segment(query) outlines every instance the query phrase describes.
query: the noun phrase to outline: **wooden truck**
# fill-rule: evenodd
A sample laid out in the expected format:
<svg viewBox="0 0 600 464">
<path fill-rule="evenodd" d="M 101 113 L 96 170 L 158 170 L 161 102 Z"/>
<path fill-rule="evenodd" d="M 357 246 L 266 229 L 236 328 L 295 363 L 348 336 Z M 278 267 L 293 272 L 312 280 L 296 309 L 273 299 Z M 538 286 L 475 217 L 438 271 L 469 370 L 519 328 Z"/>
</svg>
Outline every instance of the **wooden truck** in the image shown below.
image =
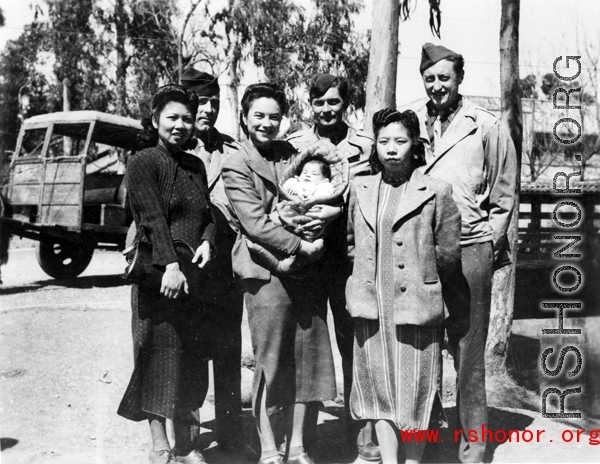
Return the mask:
<svg viewBox="0 0 600 464">
<path fill-rule="evenodd" d="M 0 218 L 1 232 L 6 243 L 7 236 L 15 235 L 35 240 L 38 263 L 48 275 L 60 279 L 76 277 L 86 269 L 96 248 L 123 249 L 130 219 L 125 205 L 124 160 L 135 148 L 137 135 L 142 131 L 141 123 L 137 120 L 94 111 L 73 111 L 47 114 L 31 117 L 23 122 L 10 164 L 9 179 L 3 190 L 4 211 L 9 213 Z"/>
</svg>

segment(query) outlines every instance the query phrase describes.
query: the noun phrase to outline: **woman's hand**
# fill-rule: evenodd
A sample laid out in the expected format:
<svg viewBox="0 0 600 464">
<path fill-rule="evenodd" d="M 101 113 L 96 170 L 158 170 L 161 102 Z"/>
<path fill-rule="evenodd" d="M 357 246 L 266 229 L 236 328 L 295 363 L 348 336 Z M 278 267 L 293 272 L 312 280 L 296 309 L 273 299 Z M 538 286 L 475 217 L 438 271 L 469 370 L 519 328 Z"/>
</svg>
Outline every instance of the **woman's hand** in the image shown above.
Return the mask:
<svg viewBox="0 0 600 464">
<path fill-rule="evenodd" d="M 208 241 L 204 240 L 201 245 L 197 248 L 196 252 L 192 260 L 192 263 L 197 263 L 199 259 L 198 267 L 203 268 L 212 258 L 212 252 L 210 244 Z"/>
<path fill-rule="evenodd" d="M 316 236 L 321 230 L 321 229 L 328 225 L 342 214 L 343 208 L 339 206 L 323 205 L 315 205 L 306 212 L 304 215 L 314 220 L 301 226 L 303 230 L 311 232 Z"/>
<path fill-rule="evenodd" d="M 172 299 L 178 298 L 182 293 L 182 291 L 189 295 L 189 290 L 186 278 L 179 268 L 179 263 L 175 262 L 167 265 L 165 272 L 162 278 L 160 293 L 166 297 Z"/>
<path fill-rule="evenodd" d="M 301 245 L 299 251 L 298 249 L 298 254 L 306 256 L 309 262 L 314 262 L 321 258 L 325 252 L 325 248 L 323 239 L 318 239 L 313 242 L 309 242 L 304 240 L 301 241 Z"/>
</svg>

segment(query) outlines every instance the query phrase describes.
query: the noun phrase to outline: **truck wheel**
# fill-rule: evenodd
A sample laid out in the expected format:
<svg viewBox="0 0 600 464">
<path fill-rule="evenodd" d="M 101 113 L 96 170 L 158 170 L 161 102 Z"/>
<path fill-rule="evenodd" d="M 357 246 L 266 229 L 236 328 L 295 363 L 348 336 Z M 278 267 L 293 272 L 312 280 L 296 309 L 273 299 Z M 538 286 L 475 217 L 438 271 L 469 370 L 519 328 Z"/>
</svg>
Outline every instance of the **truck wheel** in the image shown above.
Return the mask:
<svg viewBox="0 0 600 464">
<path fill-rule="evenodd" d="M 73 242 L 55 240 L 51 239 L 38 242 L 36 248 L 36 254 L 38 262 L 43 271 L 52 277 L 59 279 L 63 279 L 74 278 L 83 272 L 91 261 L 94 250 L 94 247 Z"/>
</svg>

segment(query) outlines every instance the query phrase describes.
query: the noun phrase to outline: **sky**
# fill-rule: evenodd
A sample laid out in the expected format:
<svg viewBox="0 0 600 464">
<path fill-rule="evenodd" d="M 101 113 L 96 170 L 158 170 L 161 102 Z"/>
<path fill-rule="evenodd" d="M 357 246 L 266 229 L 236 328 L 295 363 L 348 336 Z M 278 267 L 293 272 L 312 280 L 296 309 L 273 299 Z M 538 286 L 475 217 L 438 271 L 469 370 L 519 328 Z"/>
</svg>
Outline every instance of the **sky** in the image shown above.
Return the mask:
<svg viewBox="0 0 600 464">
<path fill-rule="evenodd" d="M 422 44 L 426 42 L 440 43 L 464 56 L 466 61 L 464 81 L 461 90 L 464 95 L 500 96 L 499 71 L 499 35 L 501 8 L 501 0 L 445 0 L 441 2 L 442 15 L 441 40 L 432 35 L 429 26 L 428 2 L 424 0 L 413 1 L 413 11 L 409 20 L 399 24 L 399 54 L 397 89 L 397 103 L 401 106 L 425 96 L 418 68 Z M 600 0 L 521 0 L 520 37 L 520 56 L 521 78 L 531 73 L 540 76 L 552 71 L 552 64 L 558 55 L 577 55 L 577 44 L 586 41 L 596 45 L 596 53 L 600 53 Z M 40 0 L 0 0 L 6 19 L 6 26 L 0 29 L 0 50 L 8 40 L 18 37 L 24 25 L 33 19 L 34 10 L 30 5 Z M 372 25 L 372 0 L 364 0 L 365 7 L 354 23 L 360 32 L 366 32 Z M 254 72 L 247 76 L 255 76 Z"/>
</svg>

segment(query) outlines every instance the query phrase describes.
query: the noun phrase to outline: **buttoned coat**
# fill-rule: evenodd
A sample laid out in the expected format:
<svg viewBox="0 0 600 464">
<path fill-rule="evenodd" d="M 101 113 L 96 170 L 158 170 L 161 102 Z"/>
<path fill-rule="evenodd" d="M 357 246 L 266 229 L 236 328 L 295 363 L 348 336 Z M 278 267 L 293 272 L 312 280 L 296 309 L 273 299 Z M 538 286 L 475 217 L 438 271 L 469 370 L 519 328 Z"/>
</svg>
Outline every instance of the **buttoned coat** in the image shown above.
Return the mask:
<svg viewBox="0 0 600 464">
<path fill-rule="evenodd" d="M 289 166 L 296 154 L 294 147 L 285 141 L 273 141 L 271 148 L 273 159 L 268 162 L 249 141 L 245 141 L 238 154 L 225 160 L 222 170 L 222 176 L 226 192 L 235 214 L 233 219 L 238 233 L 232 253 L 233 269 L 236 276 L 242 279 L 251 279 L 270 280 L 271 275 L 270 271 L 254 261 L 249 253 L 244 236 L 279 256 L 293 254 L 299 249 L 301 241 L 300 237 L 288 231 L 269 217 L 270 213 L 274 211 L 279 200 L 278 183 L 283 173 Z"/>
<path fill-rule="evenodd" d="M 460 234 L 461 226 L 460 213 L 452 198 L 452 189 L 448 183 L 414 171 L 406 185 L 403 197 L 397 207 L 391 233 L 394 245 L 393 259 L 394 271 L 394 324 L 433 325 L 440 324 L 444 319 L 444 305 L 442 297 L 442 286 L 445 280 L 460 261 Z M 382 177 L 380 173 L 375 175 L 355 178 L 351 183 L 349 206 L 348 229 L 349 257 L 353 262 L 353 272 L 347 283 L 346 290 L 347 306 L 351 316 L 378 320 L 378 299 L 376 287 L 377 271 L 377 222 L 379 190 Z"/>
</svg>

